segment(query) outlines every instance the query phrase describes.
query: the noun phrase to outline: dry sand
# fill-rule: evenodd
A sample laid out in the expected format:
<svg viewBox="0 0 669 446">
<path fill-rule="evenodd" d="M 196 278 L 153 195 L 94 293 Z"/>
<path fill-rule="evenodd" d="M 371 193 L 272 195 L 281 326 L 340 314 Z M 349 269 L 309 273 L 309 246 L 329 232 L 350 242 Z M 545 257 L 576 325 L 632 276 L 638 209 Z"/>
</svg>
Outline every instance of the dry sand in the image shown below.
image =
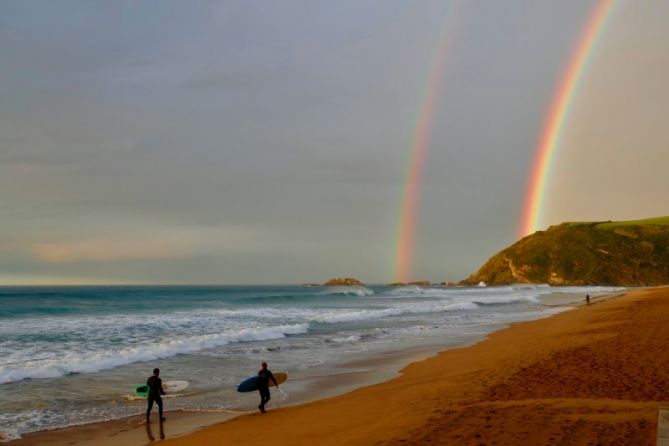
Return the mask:
<svg viewBox="0 0 669 446">
<path fill-rule="evenodd" d="M 460 445 L 548 445 L 653 445 L 655 441 L 658 408 L 669 403 L 669 287 L 634 291 L 620 298 L 603 301 L 546 319 L 516 324 L 471 347 L 450 350 L 430 359 L 408 366 L 401 377 L 385 383 L 357 390 L 342 396 L 303 405 L 237 418 L 181 438 L 165 441 L 164 445 L 360 445 L 383 444 L 423 445 L 447 444 Z"/>
<path fill-rule="evenodd" d="M 160 443 L 171 446 L 228 445 L 440 445 L 654 445 L 655 441 L 658 407 L 669 406 L 669 288 L 639 290 L 598 300 L 593 305 L 544 319 L 515 324 L 470 347 L 454 349 L 406 367 L 400 377 L 336 397 L 258 414 L 247 415 Z M 125 427 L 118 436 L 112 422 L 95 427 L 29 435 L 15 444 L 81 444 L 101 446 L 111 444 L 130 446 L 148 443 L 151 437 L 145 427 Z M 182 426 L 184 432 L 215 421 L 192 414 L 193 418 Z M 172 434 L 180 421 L 171 416 L 164 425 Z M 150 435 L 159 440 L 157 426 L 151 426 L 157 431 Z"/>
</svg>

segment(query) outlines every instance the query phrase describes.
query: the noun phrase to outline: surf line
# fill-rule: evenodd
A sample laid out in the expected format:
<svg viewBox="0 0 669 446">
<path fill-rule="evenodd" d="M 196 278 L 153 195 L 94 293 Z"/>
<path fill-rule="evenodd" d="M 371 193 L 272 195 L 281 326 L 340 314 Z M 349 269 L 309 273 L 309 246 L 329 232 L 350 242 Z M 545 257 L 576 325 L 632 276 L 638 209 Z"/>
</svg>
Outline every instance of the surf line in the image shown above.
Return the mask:
<svg viewBox="0 0 669 446">
<path fill-rule="evenodd" d="M 439 33 L 437 47 L 428 72 L 427 81 L 413 135 L 410 143 L 409 166 L 405 177 L 398 229 L 395 262 L 395 280 L 399 282 L 410 282 L 412 272 L 416 240 L 416 234 L 420 209 L 420 201 L 426 161 L 430 146 L 430 138 L 432 133 L 439 96 L 446 68 L 447 58 L 452 40 L 453 28 L 453 5 L 449 4 L 445 12 L 444 23 Z"/>
<path fill-rule="evenodd" d="M 546 120 L 535 150 L 535 157 L 532 166 L 521 218 L 520 237 L 528 235 L 542 227 L 542 206 L 546 198 L 546 191 L 551 175 L 552 162 L 569 119 L 570 112 L 577 97 L 580 83 L 583 78 L 606 23 L 614 8 L 615 0 L 598 0 L 592 11 L 579 39 L 570 57 L 563 75 L 556 89 L 548 111 Z"/>
</svg>

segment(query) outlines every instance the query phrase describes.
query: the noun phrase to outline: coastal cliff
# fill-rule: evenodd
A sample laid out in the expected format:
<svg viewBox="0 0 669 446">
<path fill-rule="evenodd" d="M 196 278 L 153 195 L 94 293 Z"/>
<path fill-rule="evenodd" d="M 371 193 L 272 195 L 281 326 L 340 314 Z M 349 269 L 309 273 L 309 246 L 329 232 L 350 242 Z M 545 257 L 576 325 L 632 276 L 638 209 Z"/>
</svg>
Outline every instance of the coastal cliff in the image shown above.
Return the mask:
<svg viewBox="0 0 669 446">
<path fill-rule="evenodd" d="M 470 285 L 484 282 L 489 285 L 516 283 L 546 283 L 552 285 L 592 285 L 647 286 L 669 284 L 669 216 L 651 219 L 622 222 L 589 222 L 563 223 L 525 237 L 492 257 L 475 273 L 460 283 Z"/>
</svg>

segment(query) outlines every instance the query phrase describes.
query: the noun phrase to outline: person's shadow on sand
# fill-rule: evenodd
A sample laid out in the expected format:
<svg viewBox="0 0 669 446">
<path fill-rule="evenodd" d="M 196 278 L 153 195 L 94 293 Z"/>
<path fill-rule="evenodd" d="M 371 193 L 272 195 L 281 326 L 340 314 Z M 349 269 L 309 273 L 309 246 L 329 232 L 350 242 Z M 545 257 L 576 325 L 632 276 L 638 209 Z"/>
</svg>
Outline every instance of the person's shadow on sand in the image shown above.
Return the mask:
<svg viewBox="0 0 669 446">
<path fill-rule="evenodd" d="M 152 431 L 152 425 L 151 423 L 147 423 L 145 424 L 147 436 L 150 442 L 152 442 L 156 441 Z M 165 439 L 164 428 L 164 424 L 161 419 L 159 422 L 159 428 L 160 438 L 161 440 Z"/>
</svg>

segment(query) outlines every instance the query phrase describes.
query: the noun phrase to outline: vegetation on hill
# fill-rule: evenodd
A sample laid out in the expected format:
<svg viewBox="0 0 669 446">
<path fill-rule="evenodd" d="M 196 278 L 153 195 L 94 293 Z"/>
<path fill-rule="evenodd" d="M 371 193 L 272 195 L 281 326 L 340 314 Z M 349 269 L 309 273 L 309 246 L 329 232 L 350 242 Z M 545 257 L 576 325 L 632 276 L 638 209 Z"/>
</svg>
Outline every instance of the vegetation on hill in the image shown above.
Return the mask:
<svg viewBox="0 0 669 446">
<path fill-rule="evenodd" d="M 600 285 L 643 286 L 669 284 L 669 216 L 644 220 L 613 222 L 572 222 L 550 227 L 545 231 L 539 231 L 522 239 L 494 256 L 475 273 L 461 283 L 465 284 L 476 284 L 482 281 L 490 285 L 517 283 L 547 283 L 553 285 Z"/>
</svg>

